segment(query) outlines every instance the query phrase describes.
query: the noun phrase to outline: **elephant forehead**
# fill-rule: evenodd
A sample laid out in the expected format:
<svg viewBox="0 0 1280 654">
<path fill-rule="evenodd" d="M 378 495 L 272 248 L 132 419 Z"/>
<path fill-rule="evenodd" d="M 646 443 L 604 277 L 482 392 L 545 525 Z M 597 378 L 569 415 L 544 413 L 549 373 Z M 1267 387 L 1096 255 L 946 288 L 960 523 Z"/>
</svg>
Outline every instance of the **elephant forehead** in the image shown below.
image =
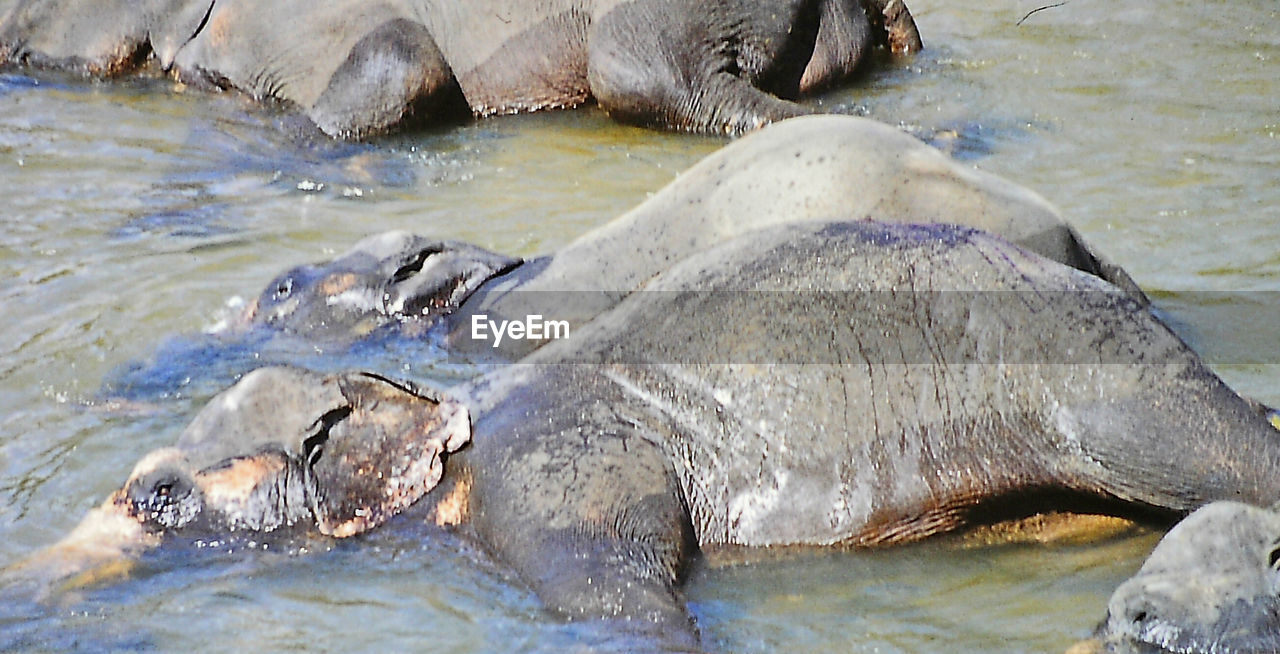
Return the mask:
<svg viewBox="0 0 1280 654">
<path fill-rule="evenodd" d="M 354 273 L 340 273 L 326 277 L 317 288 L 318 294 L 329 313 L 336 314 L 333 320 L 336 322 L 336 315 L 352 314 L 356 315 L 373 314 L 380 314 L 384 312 L 382 300 L 383 296 L 380 280 L 374 279 L 372 284 L 366 283 L 365 279 Z"/>
<path fill-rule="evenodd" d="M 370 257 L 378 261 L 400 256 L 427 244 L 427 239 L 403 230 L 391 230 L 366 237 L 360 240 L 345 253 L 338 260 L 353 259 L 361 256 Z"/>
<path fill-rule="evenodd" d="M 324 277 L 317 289 L 324 295 L 329 296 L 339 296 L 357 287 L 360 281 L 360 276 L 353 272 L 337 272 Z"/>
<path fill-rule="evenodd" d="M 300 447 L 302 438 L 322 415 L 346 405 L 346 401 L 336 383 L 316 373 L 293 368 L 269 368 L 256 370 L 246 375 L 241 382 L 215 397 L 196 417 L 179 438 L 178 445 L 198 470 L 224 460 L 257 452 L 267 445 L 277 445 L 286 452 L 296 453 Z"/>
<path fill-rule="evenodd" d="M 1268 554 L 1280 539 L 1280 515 L 1274 511 L 1236 502 L 1216 502 L 1200 509 L 1173 528 L 1161 541 L 1139 571 L 1137 577 L 1164 575 L 1183 576 L 1194 571 L 1211 572 L 1219 576 L 1241 576 L 1257 578 L 1260 570 L 1268 567 Z"/>
<path fill-rule="evenodd" d="M 171 447 L 166 447 L 150 452 L 138 461 L 128 478 L 130 482 L 143 476 L 164 465 L 181 462 L 185 459 L 181 450 Z"/>
<path fill-rule="evenodd" d="M 1236 502 L 1217 502 L 1202 508 L 1175 526 L 1160 542 L 1136 575 L 1118 587 L 1108 604 L 1107 628 L 1112 634 L 1127 635 L 1143 641 L 1159 643 L 1164 636 L 1211 634 L 1219 628 L 1214 625 L 1235 624 L 1255 628 L 1273 623 L 1280 577 L 1270 566 L 1270 556 L 1280 538 L 1280 513 Z"/>
</svg>

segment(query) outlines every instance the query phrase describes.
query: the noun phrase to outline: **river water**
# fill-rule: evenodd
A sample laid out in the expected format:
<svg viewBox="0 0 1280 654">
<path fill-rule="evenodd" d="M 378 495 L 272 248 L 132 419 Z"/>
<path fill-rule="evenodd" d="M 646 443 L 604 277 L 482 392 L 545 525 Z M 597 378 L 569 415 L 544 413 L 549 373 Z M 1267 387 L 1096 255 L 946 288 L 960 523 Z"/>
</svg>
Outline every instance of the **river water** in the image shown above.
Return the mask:
<svg viewBox="0 0 1280 654">
<path fill-rule="evenodd" d="M 497 119 L 351 146 L 300 137 L 290 117 L 231 95 L 178 92 L 164 79 L 98 82 L 11 69 L 0 72 L 0 381 L 0 566 L 55 541 L 123 480 L 140 453 L 168 444 L 217 386 L 187 379 L 181 364 L 137 402 L 105 402 L 103 388 L 128 362 L 149 359 L 175 335 L 207 329 L 287 266 L 332 256 L 365 234 L 395 228 L 466 240 L 498 251 L 525 255 L 546 252 L 633 206 L 723 141 L 616 126 L 594 109 Z M 1238 391 L 1280 404 L 1280 228 L 1280 9 L 1270 0 L 1206 3 L 1178 0 L 1123 3 L 1075 0 L 1026 15 L 1046 2 L 913 0 L 926 52 L 815 101 L 830 110 L 860 113 L 930 136 L 959 158 L 1034 188 L 1055 202 L 1093 244 L 1129 270 L 1178 330 Z M 534 598 L 478 553 L 445 535 L 400 527 L 302 555 L 247 548 L 231 552 L 179 552 L 152 557 L 127 581 L 70 593 L 49 604 L 0 601 L 0 650 L 110 650 L 507 651 L 618 646 L 600 629 L 548 619 Z M 728 651 L 1061 651 L 1097 624 L 1110 591 L 1137 567 L 1159 534 L 1139 529 L 1097 543 L 968 547 L 941 541 L 892 550 L 814 555 L 696 570 L 687 593 L 709 644 Z M 415 377 L 456 379 L 463 371 L 383 357 L 368 362 Z"/>
</svg>

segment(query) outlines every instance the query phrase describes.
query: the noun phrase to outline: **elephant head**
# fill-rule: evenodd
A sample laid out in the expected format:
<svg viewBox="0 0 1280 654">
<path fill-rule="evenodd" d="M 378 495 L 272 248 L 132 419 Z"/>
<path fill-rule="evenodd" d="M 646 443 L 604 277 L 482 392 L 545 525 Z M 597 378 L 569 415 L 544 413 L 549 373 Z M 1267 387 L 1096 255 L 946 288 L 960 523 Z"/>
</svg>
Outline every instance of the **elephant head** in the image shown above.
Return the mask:
<svg viewBox="0 0 1280 654">
<path fill-rule="evenodd" d="M 428 326 L 439 316 L 452 312 L 485 282 L 514 268 L 521 262 L 462 242 L 436 241 L 397 231 L 366 237 L 338 258 L 319 264 L 299 266 L 277 277 L 246 310 L 240 325 L 263 325 L 277 330 L 327 342 L 350 342 L 388 324 Z"/>
<path fill-rule="evenodd" d="M 1123 652 L 1280 652 L 1280 512 L 1235 502 L 1216 502 L 1195 511 L 1166 534 L 1137 573 L 1114 592 L 1108 604 L 1108 616 L 1100 628 L 1092 651 Z"/>
<path fill-rule="evenodd" d="M 210 400 L 172 446 L 153 451 L 141 459 L 123 485 L 96 508 L 62 541 L 19 564 L 7 573 L 45 584 L 123 562 L 178 535 L 189 534 L 199 537 L 240 533 L 262 538 L 305 531 L 342 539 L 378 526 L 419 499 L 439 482 L 445 458 L 471 440 L 468 410 L 455 402 L 429 397 L 416 390 L 364 372 L 326 376 L 295 368 L 262 368 L 247 374 L 239 383 Z"/>
</svg>

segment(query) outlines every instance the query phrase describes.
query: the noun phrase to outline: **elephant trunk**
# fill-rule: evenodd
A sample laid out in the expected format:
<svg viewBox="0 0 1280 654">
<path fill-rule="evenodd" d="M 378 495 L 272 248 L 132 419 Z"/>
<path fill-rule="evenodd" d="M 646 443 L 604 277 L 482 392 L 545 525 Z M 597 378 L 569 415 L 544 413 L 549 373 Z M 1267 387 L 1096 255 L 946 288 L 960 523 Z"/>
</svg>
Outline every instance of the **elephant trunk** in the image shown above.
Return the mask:
<svg viewBox="0 0 1280 654">
<path fill-rule="evenodd" d="M 0 572 L 0 587 L 24 586 L 33 590 L 38 600 L 56 593 L 126 576 L 140 553 L 159 544 L 161 539 L 130 514 L 121 492 L 117 492 L 87 514 L 71 532 L 57 543 L 39 551 Z"/>
</svg>

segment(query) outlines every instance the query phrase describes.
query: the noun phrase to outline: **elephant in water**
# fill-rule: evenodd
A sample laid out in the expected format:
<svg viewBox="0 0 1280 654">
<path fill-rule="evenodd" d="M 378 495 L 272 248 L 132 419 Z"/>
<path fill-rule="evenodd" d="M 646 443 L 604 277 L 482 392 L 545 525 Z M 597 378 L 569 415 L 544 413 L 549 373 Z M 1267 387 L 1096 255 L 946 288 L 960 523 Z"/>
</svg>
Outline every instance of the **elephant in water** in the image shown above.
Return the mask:
<svg viewBox="0 0 1280 654">
<path fill-rule="evenodd" d="M 772 0 L 765 2 L 669 0 L 556 0 L 524 3 L 507 0 L 348 0 L 318 3 L 301 0 L 20 0 L 0 23 L 0 61 L 78 69 L 94 74 L 114 74 L 151 60 L 184 82 L 236 88 L 259 100 L 277 100 L 297 108 L 331 137 L 362 137 L 413 123 L 435 123 L 467 112 L 479 116 L 578 106 L 592 99 L 618 120 L 679 130 L 739 134 L 777 120 L 812 112 L 794 101 L 803 94 L 847 80 L 868 61 L 877 46 L 904 53 L 922 47 L 915 24 L 902 0 Z"/>
<path fill-rule="evenodd" d="M 701 251 L 761 227 L 826 219 L 843 214 L 904 225 L 945 221 L 987 230 L 1041 255 L 1108 280 L 1145 301 L 1142 291 L 1123 269 L 1096 253 L 1042 196 L 1001 178 L 954 162 L 941 153 L 898 130 L 872 120 L 843 116 L 812 116 L 783 121 L 733 143 L 705 158 L 636 208 L 550 254 L 523 261 L 468 245 L 393 232 L 368 237 L 334 260 L 290 269 L 269 284 L 226 329 L 229 338 L 249 328 L 264 327 L 303 336 L 328 346 L 354 341 L 386 326 L 421 334 L 442 317 L 450 317 L 454 331 L 449 347 L 489 349 L 489 344 L 468 343 L 463 335 L 477 314 L 502 319 L 535 313 L 581 324 L 611 307 L 660 272 Z M 510 360 L 529 353 L 539 340 L 498 342 L 501 354 Z"/>
<path fill-rule="evenodd" d="M 436 397 L 358 373 L 326 377 L 293 369 L 258 371 L 211 402 L 174 447 L 144 457 L 127 482 L 65 540 L 8 573 L 37 581 L 83 571 L 186 532 L 230 529 L 259 538 L 303 529 L 341 537 L 376 526 L 398 512 L 472 536 L 563 617 L 612 621 L 651 647 L 698 648 L 699 636 L 684 607 L 680 589 L 692 556 L 724 548 L 860 546 L 897 543 L 1049 510 L 1175 515 L 1223 498 L 1264 504 L 1280 499 L 1280 438 L 1264 416 L 1223 384 L 1139 299 L 1092 275 L 1043 258 L 982 232 L 950 225 L 894 225 L 856 221 L 775 226 L 745 234 L 676 264 L 563 340 Z"/>
<path fill-rule="evenodd" d="M 1198 509 L 1166 534 L 1134 577 L 1119 586 L 1108 603 L 1108 614 L 1095 639 L 1072 648 L 1071 653 L 1149 654 L 1156 652 L 1206 654 L 1217 652 L 1280 652 L 1280 515 L 1274 506 L 1267 508 L 1223 500 Z"/>
<path fill-rule="evenodd" d="M 944 220 L 989 231 L 1032 251 L 1107 280 L 1146 301 L 1136 283 L 1122 269 L 1091 248 L 1051 204 L 1035 192 L 997 176 L 960 164 L 905 133 L 876 121 L 848 116 L 810 116 L 783 121 L 748 135 L 707 156 L 639 206 L 549 254 L 523 261 L 464 244 L 397 233 L 370 236 L 333 260 L 284 271 L 210 338 L 177 338 L 163 345 L 150 362 L 131 363 L 112 372 L 104 388 L 107 395 L 137 398 L 173 392 L 173 384 L 191 378 L 190 368 L 243 370 L 234 360 L 288 362 L 263 349 L 322 350 L 330 356 L 356 345 L 408 337 L 432 350 L 423 356 L 454 357 L 470 361 L 515 360 L 544 343 L 543 339 L 471 339 L 473 320 L 511 321 L 534 314 L 579 325 L 613 306 L 658 273 L 704 250 L 760 227 L 848 216 L 909 224 Z M 217 356 L 218 367 L 201 364 Z"/>
</svg>

